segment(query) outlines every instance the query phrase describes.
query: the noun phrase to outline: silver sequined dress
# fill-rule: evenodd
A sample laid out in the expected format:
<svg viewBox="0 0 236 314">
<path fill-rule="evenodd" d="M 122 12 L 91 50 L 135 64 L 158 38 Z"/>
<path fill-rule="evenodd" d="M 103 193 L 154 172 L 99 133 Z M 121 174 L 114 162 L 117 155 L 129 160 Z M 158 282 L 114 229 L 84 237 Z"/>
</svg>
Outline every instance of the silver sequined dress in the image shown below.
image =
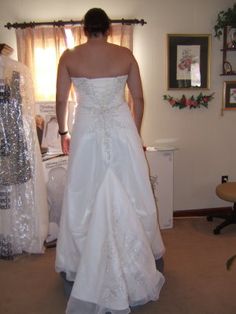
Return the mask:
<svg viewBox="0 0 236 314">
<path fill-rule="evenodd" d="M 0 258 L 9 259 L 24 252 L 33 253 L 43 253 L 43 243 L 47 235 L 48 225 L 48 212 L 46 196 L 46 189 L 43 176 L 42 162 L 37 139 L 35 123 L 34 104 L 33 90 L 32 83 L 28 68 L 22 64 L 9 58 L 4 56 L 0 56 Z"/>
</svg>

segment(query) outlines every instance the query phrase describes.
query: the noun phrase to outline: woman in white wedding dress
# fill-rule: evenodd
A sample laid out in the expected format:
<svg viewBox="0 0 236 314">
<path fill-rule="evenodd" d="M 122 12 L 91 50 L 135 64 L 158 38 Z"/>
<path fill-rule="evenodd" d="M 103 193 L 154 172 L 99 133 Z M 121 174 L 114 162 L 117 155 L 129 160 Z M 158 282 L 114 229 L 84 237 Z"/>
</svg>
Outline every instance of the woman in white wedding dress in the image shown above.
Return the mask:
<svg viewBox="0 0 236 314">
<path fill-rule="evenodd" d="M 142 304 L 152 300 L 157 300 L 161 289 L 165 280 L 161 272 L 156 269 L 155 261 L 163 256 L 164 248 L 158 224 L 155 204 L 148 173 L 148 169 L 139 134 L 143 112 L 143 96 L 140 75 L 136 60 L 128 49 L 107 43 L 107 37 L 110 27 L 109 19 L 103 10 L 94 8 L 88 11 L 84 20 L 84 30 L 87 37 L 87 42 L 70 50 L 65 51 L 60 60 L 58 69 L 56 109 L 63 153 L 69 154 L 68 176 L 65 191 L 56 258 L 56 271 L 66 273 L 66 279 L 74 282 L 66 312 L 82 314 L 125 314 L 130 312 L 130 307 Z M 71 83 L 75 88 L 78 102 L 72 136 L 68 132 L 67 117 L 67 102 Z M 134 120 L 124 99 L 124 88 L 127 83 L 134 102 Z"/>
</svg>

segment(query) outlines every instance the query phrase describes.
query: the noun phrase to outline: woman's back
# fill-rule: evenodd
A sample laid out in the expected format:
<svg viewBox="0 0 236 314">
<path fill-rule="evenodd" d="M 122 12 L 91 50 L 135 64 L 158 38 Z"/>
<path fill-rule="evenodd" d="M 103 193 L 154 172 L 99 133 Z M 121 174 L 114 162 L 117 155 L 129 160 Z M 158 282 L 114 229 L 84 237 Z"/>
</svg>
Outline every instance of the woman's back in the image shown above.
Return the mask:
<svg viewBox="0 0 236 314">
<path fill-rule="evenodd" d="M 100 38 L 93 38 L 95 39 L 90 39 L 87 43 L 76 47 L 72 50 L 67 50 L 64 55 L 65 60 L 70 77 L 85 77 L 89 78 L 108 77 L 114 77 L 128 74 L 131 66 L 133 57 L 131 51 L 126 48 L 122 47 L 112 44 L 108 43 Z"/>
</svg>

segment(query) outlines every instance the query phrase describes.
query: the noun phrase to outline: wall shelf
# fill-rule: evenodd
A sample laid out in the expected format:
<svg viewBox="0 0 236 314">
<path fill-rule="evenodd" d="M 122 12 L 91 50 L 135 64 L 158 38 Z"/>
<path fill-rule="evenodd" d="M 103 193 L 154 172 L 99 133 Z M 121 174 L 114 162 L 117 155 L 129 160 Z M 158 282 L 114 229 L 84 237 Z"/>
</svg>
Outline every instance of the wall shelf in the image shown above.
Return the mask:
<svg viewBox="0 0 236 314">
<path fill-rule="evenodd" d="M 236 74 L 236 72 L 231 72 L 229 73 L 225 73 L 227 74 L 224 73 L 219 75 L 222 76 L 235 76 Z"/>
<path fill-rule="evenodd" d="M 222 74 L 219 75 L 224 76 L 234 76 L 236 75 L 236 71 L 233 69 L 231 64 L 229 60 L 230 60 L 230 56 L 229 53 L 234 52 L 236 52 L 236 28 L 233 27 L 235 26 L 232 26 L 229 25 L 224 27 L 223 36 L 223 48 L 221 49 L 222 53 Z M 233 38 L 228 38 L 230 37 L 229 34 L 230 32 L 234 34 L 230 36 L 232 37 L 233 35 Z M 233 33 L 232 31 L 233 29 Z"/>
</svg>

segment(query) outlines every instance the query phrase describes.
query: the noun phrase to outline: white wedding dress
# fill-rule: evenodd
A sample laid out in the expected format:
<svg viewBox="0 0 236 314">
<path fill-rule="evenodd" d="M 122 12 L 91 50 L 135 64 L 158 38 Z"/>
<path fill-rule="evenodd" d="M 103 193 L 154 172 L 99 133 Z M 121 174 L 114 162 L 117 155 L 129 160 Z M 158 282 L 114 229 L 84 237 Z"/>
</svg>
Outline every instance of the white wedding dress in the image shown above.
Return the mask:
<svg viewBox="0 0 236 314">
<path fill-rule="evenodd" d="M 88 79 L 84 78 L 72 78 L 79 104 L 76 111 L 71 143 L 67 182 L 65 190 L 64 200 L 57 247 L 56 268 L 57 272 L 65 272 L 67 280 L 74 281 L 72 292 L 67 307 L 67 313 L 90 314 L 125 314 L 130 312 L 130 307 L 146 303 L 151 300 L 157 300 L 161 289 L 165 280 L 162 274 L 156 270 L 155 259 L 161 258 L 164 252 L 164 247 L 158 226 L 156 208 L 150 183 L 147 165 L 140 138 L 128 106 L 124 99 L 124 92 L 127 76 Z"/>
</svg>

